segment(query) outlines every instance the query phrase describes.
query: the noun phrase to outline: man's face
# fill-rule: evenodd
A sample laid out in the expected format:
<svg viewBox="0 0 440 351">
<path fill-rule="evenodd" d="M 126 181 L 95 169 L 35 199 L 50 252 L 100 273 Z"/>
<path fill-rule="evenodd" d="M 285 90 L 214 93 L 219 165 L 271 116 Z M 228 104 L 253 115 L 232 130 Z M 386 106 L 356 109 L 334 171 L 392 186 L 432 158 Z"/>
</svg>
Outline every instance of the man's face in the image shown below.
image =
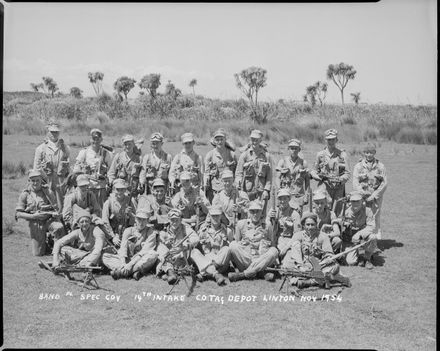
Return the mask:
<svg viewBox="0 0 440 351">
<path fill-rule="evenodd" d="M 209 215 L 211 216 L 211 221 L 212 225 L 216 227 L 220 225 L 221 219 L 221 214 L 217 215 L 217 214 L 213 215 Z"/>
<path fill-rule="evenodd" d="M 251 143 L 253 147 L 257 147 L 261 142 L 261 138 L 256 138 L 252 137 L 250 138 L 251 142 Z"/>
<path fill-rule="evenodd" d="M 337 138 L 329 138 L 331 139 L 326 139 L 326 141 L 328 148 L 334 148 L 337 142 Z"/>
<path fill-rule="evenodd" d="M 225 144 L 225 138 L 222 136 L 217 136 L 214 138 L 214 142 L 216 146 L 217 147 L 219 148 L 224 146 Z"/>
<path fill-rule="evenodd" d="M 364 151 L 364 155 L 365 159 L 369 162 L 372 162 L 374 159 L 376 152 L 372 150 L 367 150 L 369 151 Z"/>
<path fill-rule="evenodd" d="M 223 178 L 222 180 L 224 185 L 224 187 L 227 192 L 231 190 L 233 185 L 233 178 L 231 177 L 227 178 Z"/>
<path fill-rule="evenodd" d="M 186 153 L 191 153 L 193 149 L 194 143 L 194 141 L 186 141 L 188 142 L 184 142 L 183 145 Z"/>
<path fill-rule="evenodd" d="M 146 227 L 148 223 L 148 219 L 146 218 L 135 217 L 136 228 L 137 226 L 138 230 L 142 230 Z"/>
<path fill-rule="evenodd" d="M 362 208 L 362 200 L 358 200 L 354 201 L 350 201 L 353 212 L 356 213 Z"/>
<path fill-rule="evenodd" d="M 98 133 L 94 133 L 91 138 L 91 144 L 94 146 L 100 146 L 102 142 L 103 138 Z"/>
<path fill-rule="evenodd" d="M 54 143 L 58 141 L 60 132 L 58 131 L 49 131 L 47 135 L 50 141 L 54 142 Z"/>
<path fill-rule="evenodd" d="M 289 149 L 290 155 L 293 159 L 294 158 L 298 157 L 298 152 L 299 154 L 300 148 L 297 146 L 289 146 Z"/>
<path fill-rule="evenodd" d="M 116 188 L 115 191 L 115 195 L 116 199 L 120 200 L 120 201 L 124 198 L 126 190 L 125 188 Z"/>
<path fill-rule="evenodd" d="M 324 211 L 327 205 L 327 200 L 325 199 L 321 199 L 317 200 L 314 200 L 314 206 L 316 210 L 316 211 L 320 213 Z"/>
<path fill-rule="evenodd" d="M 304 223 L 304 228 L 307 232 L 312 233 L 316 232 L 317 230 L 317 223 L 311 218 L 307 218 Z"/>
<path fill-rule="evenodd" d="M 249 216 L 252 222 L 258 222 L 260 219 L 262 210 L 252 209 L 250 210 L 249 211 Z"/>
<path fill-rule="evenodd" d="M 29 182 L 32 190 L 35 192 L 40 190 L 42 186 L 42 179 L 39 177 L 33 177 L 29 179 Z"/>
<path fill-rule="evenodd" d="M 161 150 L 162 144 L 163 143 L 157 140 L 154 140 L 150 142 L 151 149 L 155 151 L 157 151 Z"/>
<path fill-rule="evenodd" d="M 174 229 L 178 229 L 181 224 L 182 219 L 180 218 L 182 217 L 172 217 L 174 218 L 170 218 L 170 225 L 171 229 L 176 230 Z"/>
<path fill-rule="evenodd" d="M 134 142 L 132 141 L 127 141 L 123 143 L 123 148 L 126 153 L 131 154 L 133 152 L 134 146 Z"/>
<path fill-rule="evenodd" d="M 156 199 L 161 200 L 165 197 L 165 191 L 164 187 L 160 186 L 155 186 L 157 187 L 153 187 L 152 191 L 153 195 Z"/>
<path fill-rule="evenodd" d="M 87 217 L 83 217 L 79 219 L 78 224 L 78 225 L 82 232 L 87 232 L 90 227 L 91 223 L 91 219 Z"/>
<path fill-rule="evenodd" d="M 191 185 L 191 180 L 185 179 L 181 180 L 182 189 L 183 188 L 184 190 L 186 192 L 190 191 L 191 189 L 192 183 Z"/>
<path fill-rule="evenodd" d="M 288 207 L 289 205 L 290 197 L 288 196 L 280 196 L 282 197 L 278 197 L 278 201 L 281 208 L 284 209 Z"/>
</svg>

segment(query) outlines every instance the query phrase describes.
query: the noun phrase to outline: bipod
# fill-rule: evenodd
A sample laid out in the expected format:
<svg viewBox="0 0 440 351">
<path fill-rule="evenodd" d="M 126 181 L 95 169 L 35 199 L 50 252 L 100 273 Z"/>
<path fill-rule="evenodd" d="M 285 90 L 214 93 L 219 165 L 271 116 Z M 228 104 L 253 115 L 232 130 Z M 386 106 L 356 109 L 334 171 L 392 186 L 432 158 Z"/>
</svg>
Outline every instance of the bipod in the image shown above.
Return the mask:
<svg viewBox="0 0 440 351">
<path fill-rule="evenodd" d="M 177 279 L 176 281 L 171 288 L 166 294 L 166 295 L 170 295 L 173 290 L 177 284 L 178 284 L 181 279 L 184 281 L 188 291 L 186 296 L 189 297 L 193 291 L 195 286 L 196 280 L 194 269 L 193 267 L 188 264 L 188 265 L 185 266 L 181 268 L 178 268 L 176 273 L 177 275 Z M 189 285 L 187 279 L 186 281 L 185 273 L 189 273 L 190 274 L 192 278 L 192 282 L 191 286 Z"/>
</svg>

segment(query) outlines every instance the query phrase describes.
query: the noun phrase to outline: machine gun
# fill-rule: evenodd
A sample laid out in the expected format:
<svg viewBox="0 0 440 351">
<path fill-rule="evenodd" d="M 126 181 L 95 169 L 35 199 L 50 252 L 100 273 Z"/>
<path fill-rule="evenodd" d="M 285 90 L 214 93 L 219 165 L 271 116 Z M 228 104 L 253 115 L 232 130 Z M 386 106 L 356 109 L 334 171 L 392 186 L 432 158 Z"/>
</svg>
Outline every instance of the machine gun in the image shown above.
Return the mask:
<svg viewBox="0 0 440 351">
<path fill-rule="evenodd" d="M 83 266 L 68 264 L 63 264 L 53 268 L 52 262 L 47 262 L 39 261 L 38 265 L 40 268 L 48 270 L 55 275 L 59 275 L 64 277 L 70 282 L 79 285 L 83 288 L 92 289 L 101 289 L 93 275 L 94 272 L 100 271 L 103 269 L 98 266 Z M 70 275 L 74 273 L 84 273 L 82 280 L 77 280 Z"/>
</svg>

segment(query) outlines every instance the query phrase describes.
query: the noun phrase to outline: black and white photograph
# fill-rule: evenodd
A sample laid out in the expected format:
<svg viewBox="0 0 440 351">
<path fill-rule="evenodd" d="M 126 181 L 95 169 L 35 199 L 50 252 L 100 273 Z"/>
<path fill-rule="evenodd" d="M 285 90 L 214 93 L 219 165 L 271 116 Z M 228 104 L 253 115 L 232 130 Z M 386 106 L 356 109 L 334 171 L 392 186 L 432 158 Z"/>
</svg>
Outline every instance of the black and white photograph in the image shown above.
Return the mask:
<svg viewBox="0 0 440 351">
<path fill-rule="evenodd" d="M 317 3 L 133 3 L 1 2 L 3 60 L 2 175 L 2 275 L 3 329 L 1 349 L 156 348 L 436 350 L 437 236 L 437 2 L 433 0 L 383 0 L 375 2 Z"/>
</svg>

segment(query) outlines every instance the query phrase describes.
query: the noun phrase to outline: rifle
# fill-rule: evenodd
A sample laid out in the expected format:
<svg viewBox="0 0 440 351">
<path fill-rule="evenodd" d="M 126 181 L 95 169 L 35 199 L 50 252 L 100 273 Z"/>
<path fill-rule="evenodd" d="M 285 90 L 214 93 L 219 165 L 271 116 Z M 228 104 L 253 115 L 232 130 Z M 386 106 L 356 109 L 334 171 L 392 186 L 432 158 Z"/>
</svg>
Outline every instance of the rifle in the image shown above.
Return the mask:
<svg viewBox="0 0 440 351">
<path fill-rule="evenodd" d="M 349 253 L 358 249 L 364 246 L 373 240 L 371 237 L 370 239 L 364 242 L 347 249 L 344 251 L 340 253 L 333 255 L 322 260 L 319 264 L 321 268 L 328 266 L 330 264 L 339 258 L 344 256 Z"/>
<path fill-rule="evenodd" d="M 71 273 L 85 273 L 83 278 L 81 287 L 89 289 L 91 288 L 96 289 L 101 289 L 93 275 L 94 272 L 102 270 L 102 267 L 96 266 L 81 266 L 68 264 L 64 264 L 54 268 L 51 262 L 47 262 L 39 261 L 39 267 L 50 271 L 55 275 L 60 275 L 65 277 L 68 281 L 76 284 L 81 283 L 70 276 Z"/>
<path fill-rule="evenodd" d="M 271 222 L 273 229 L 273 235 L 277 235 L 278 227 L 278 221 L 279 219 L 275 217 L 274 216 L 271 220 Z M 276 211 L 276 195 L 275 186 L 273 186 L 272 189 L 272 198 L 273 196 L 272 210 Z M 278 214 L 279 216 L 279 213 Z"/>
<path fill-rule="evenodd" d="M 313 195 L 311 186 L 309 184 L 309 212 L 313 212 Z"/>
<path fill-rule="evenodd" d="M 232 238 L 235 238 L 235 231 L 237 219 L 237 211 L 235 211 L 234 213 L 233 211 L 233 215 L 232 232 Z M 237 202 L 237 198 L 239 194 L 239 190 L 237 188 L 235 192 L 234 190 L 233 205 L 235 206 Z"/>
</svg>

